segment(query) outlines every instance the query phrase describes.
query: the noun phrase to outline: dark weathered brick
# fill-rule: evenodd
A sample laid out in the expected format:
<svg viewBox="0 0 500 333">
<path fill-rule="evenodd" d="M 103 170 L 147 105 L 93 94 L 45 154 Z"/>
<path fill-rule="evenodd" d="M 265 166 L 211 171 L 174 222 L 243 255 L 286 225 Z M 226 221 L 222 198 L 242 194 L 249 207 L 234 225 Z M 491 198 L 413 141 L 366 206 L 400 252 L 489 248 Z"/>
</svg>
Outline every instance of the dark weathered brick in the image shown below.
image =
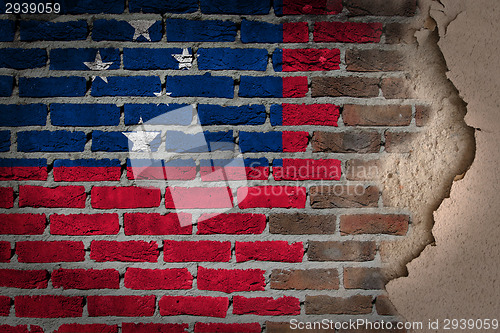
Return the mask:
<svg viewBox="0 0 500 333">
<path fill-rule="evenodd" d="M 404 235 L 408 232 L 409 219 L 409 215 L 381 214 L 358 214 L 356 215 L 342 215 L 340 221 L 340 230 L 342 235 L 353 234 L 381 234 Z"/>
<path fill-rule="evenodd" d="M 307 254 L 310 261 L 354 261 L 358 262 L 365 261 L 370 261 L 374 259 L 376 252 L 376 246 L 375 242 L 367 241 L 359 242 L 361 241 L 345 241 L 341 242 L 337 241 L 309 241 L 309 245 Z"/>
<path fill-rule="evenodd" d="M 298 270 L 277 269 L 272 271 L 270 284 L 272 289 L 280 289 L 284 290 L 288 289 L 305 290 L 305 289 L 322 290 L 339 289 L 339 282 L 338 271 L 335 269 L 320 269 Z"/>
<path fill-rule="evenodd" d="M 431 115 L 431 107 L 422 105 L 417 105 L 416 108 L 415 118 L 416 120 L 416 126 L 420 127 L 428 125 Z"/>
<path fill-rule="evenodd" d="M 312 208 L 322 209 L 323 208 L 352 208 L 377 207 L 379 196 L 379 189 L 374 186 L 370 186 L 366 187 L 362 185 L 334 185 L 332 186 L 315 186 L 310 188 L 310 203 Z"/>
<path fill-rule="evenodd" d="M 381 144 L 380 134 L 376 132 L 360 131 L 351 131 L 349 132 L 314 132 L 312 139 L 312 146 L 314 152 L 349 153 L 375 153 L 379 152 Z"/>
<path fill-rule="evenodd" d="M 358 267 L 348 267 L 344 269 L 344 287 L 347 289 L 363 289 L 367 290 L 376 289 L 383 289 L 385 285 L 385 279 L 382 274 L 380 268 Z"/>
<path fill-rule="evenodd" d="M 336 215 L 314 215 L 297 213 L 293 214 L 281 213 L 271 214 L 269 218 L 269 232 L 273 234 L 334 234 L 336 229 Z"/>
<path fill-rule="evenodd" d="M 352 97 L 377 97 L 379 94 L 379 79 L 377 78 L 342 77 L 314 77 L 312 80 L 312 97 L 332 96 L 333 97 L 347 96 Z"/>
<path fill-rule="evenodd" d="M 410 88 L 410 83 L 409 79 L 403 78 L 384 78 L 381 82 L 381 87 L 383 95 L 386 99 L 409 99 L 414 98 L 414 93 L 411 87 Z"/>
<path fill-rule="evenodd" d="M 347 161 L 346 176 L 347 180 L 356 180 L 360 181 L 375 180 L 378 178 L 381 173 L 381 167 L 380 160 L 369 160 L 354 159 Z"/>
<path fill-rule="evenodd" d="M 391 44 L 413 44 L 417 41 L 415 35 L 416 29 L 412 28 L 410 25 L 398 23 L 390 23 L 386 25 L 385 37 L 386 35 L 386 43 Z"/>
<path fill-rule="evenodd" d="M 346 50 L 346 63 L 348 71 L 361 72 L 397 71 L 403 71 L 407 65 L 404 55 L 400 51 L 372 49 L 368 49 L 366 50 Z"/>
<path fill-rule="evenodd" d="M 378 0 L 346 0 L 343 7 L 347 8 L 351 16 L 360 16 L 364 15 L 377 16 L 411 16 L 415 15 L 417 5 L 415 0 L 400 0 L 396 1 Z"/>
<path fill-rule="evenodd" d="M 319 315 L 324 314 L 350 314 L 355 315 L 364 314 L 368 314 L 372 312 L 372 297 L 368 296 L 356 295 L 348 298 L 334 297 L 324 295 L 312 296 L 307 295 L 305 302 L 305 312 L 312 315 L 317 314 Z"/>
<path fill-rule="evenodd" d="M 379 315 L 384 315 L 393 316 L 398 315 L 398 313 L 396 309 L 390 300 L 388 296 L 384 295 L 383 295 L 376 297 L 376 301 L 375 304 L 376 310 Z"/>
<path fill-rule="evenodd" d="M 363 105 L 345 105 L 344 110 L 342 115 L 345 126 L 407 126 L 411 123 L 412 113 L 411 105 L 369 105 L 371 106 Z"/>
</svg>

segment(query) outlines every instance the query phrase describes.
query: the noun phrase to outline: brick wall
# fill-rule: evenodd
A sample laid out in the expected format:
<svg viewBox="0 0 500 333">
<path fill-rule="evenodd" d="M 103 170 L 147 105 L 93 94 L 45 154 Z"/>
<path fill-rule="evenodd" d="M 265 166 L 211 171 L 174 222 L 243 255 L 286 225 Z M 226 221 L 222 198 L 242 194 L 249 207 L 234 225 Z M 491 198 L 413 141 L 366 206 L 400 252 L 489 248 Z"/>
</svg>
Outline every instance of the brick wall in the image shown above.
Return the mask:
<svg viewBox="0 0 500 333">
<path fill-rule="evenodd" d="M 412 96 L 405 53 L 412 41 L 406 25 L 417 10 L 415 1 L 323 0 L 254 1 L 184 0 L 173 1 L 149 0 L 82 0 L 62 4 L 64 15 L 0 15 L 0 181 L 0 314 L 5 332 L 179 332 L 285 332 L 289 319 L 312 321 L 326 318 L 336 321 L 360 318 L 389 321 L 397 318 L 383 290 L 385 282 L 378 245 L 404 236 L 411 231 L 411 212 L 385 207 L 377 174 L 386 154 L 407 152 L 412 147 L 405 143 L 426 124 L 429 110 Z M 155 117 L 189 105 L 195 105 L 196 116 L 190 113 L 173 122 L 177 129 L 199 121 L 209 142 L 237 144 L 244 157 L 245 169 L 228 171 L 228 182 L 249 179 L 240 187 L 226 187 L 213 171 L 204 154 L 197 152 L 183 154 L 183 165 L 173 164 L 168 186 L 157 186 L 134 175 L 126 132 Z M 170 146 L 191 140 L 186 136 L 167 131 L 156 149 L 169 151 Z M 174 58 L 185 49 L 194 57 L 192 65 Z M 106 66 L 97 71 L 90 70 L 98 55 Z M 175 185 L 184 180 L 194 180 L 198 187 Z M 185 206 L 175 205 L 175 196 L 186 199 Z M 218 150 L 212 157 L 218 160 L 227 156 Z"/>
</svg>

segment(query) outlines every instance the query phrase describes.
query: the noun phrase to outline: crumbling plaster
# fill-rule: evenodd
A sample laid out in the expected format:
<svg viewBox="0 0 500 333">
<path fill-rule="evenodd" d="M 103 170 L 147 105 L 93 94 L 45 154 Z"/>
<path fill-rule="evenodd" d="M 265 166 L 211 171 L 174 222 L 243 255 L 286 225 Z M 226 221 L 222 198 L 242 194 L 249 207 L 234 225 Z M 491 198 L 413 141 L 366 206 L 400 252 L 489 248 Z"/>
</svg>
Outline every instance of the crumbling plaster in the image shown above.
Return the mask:
<svg viewBox="0 0 500 333">
<path fill-rule="evenodd" d="M 457 89 L 461 98 L 467 103 L 465 120 L 468 125 L 474 128 L 476 145 L 474 161 L 463 178 L 454 182 L 449 197 L 443 201 L 434 213 L 435 224 L 432 229 L 433 243 L 425 248 L 420 255 L 407 265 L 408 275 L 388 282 L 387 289 L 391 300 L 401 315 L 408 321 L 424 321 L 440 319 L 441 325 L 438 330 L 424 329 L 429 332 L 444 332 L 442 324 L 444 318 L 471 319 L 497 318 L 500 311 L 500 228 L 498 218 L 500 212 L 498 164 L 500 160 L 500 111 L 499 80 L 500 74 L 499 50 L 500 46 L 500 7 L 497 0 L 442 0 L 421 2 L 421 9 L 428 12 L 437 25 L 439 33 L 438 45 L 444 57 L 448 69 L 447 76 Z M 430 32 L 419 31 L 421 39 Z"/>
</svg>

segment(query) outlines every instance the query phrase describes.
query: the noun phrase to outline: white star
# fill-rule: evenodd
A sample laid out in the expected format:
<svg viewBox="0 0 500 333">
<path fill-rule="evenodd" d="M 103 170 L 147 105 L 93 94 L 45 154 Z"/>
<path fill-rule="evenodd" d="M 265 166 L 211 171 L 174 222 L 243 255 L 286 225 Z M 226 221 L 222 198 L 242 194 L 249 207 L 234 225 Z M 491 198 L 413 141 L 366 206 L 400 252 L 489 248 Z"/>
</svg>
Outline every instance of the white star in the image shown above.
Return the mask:
<svg viewBox="0 0 500 333">
<path fill-rule="evenodd" d="M 146 152 L 151 152 L 151 143 L 157 136 L 161 134 L 161 132 L 155 132 L 137 131 L 135 132 L 122 132 L 131 142 L 132 140 L 133 146 L 130 150 L 133 152 L 145 151 Z M 139 123 L 142 124 L 142 116 Z"/>
<path fill-rule="evenodd" d="M 134 21 L 130 21 L 129 24 L 135 29 L 133 39 L 135 41 L 141 36 L 145 37 L 148 41 L 151 41 L 148 29 L 157 22 L 153 20 L 136 20 Z"/>
<path fill-rule="evenodd" d="M 169 96 L 173 93 L 171 92 L 166 92 L 164 95 L 162 92 L 156 93 L 158 92 L 154 92 L 154 95 L 157 97 L 161 97 L 163 95 Z"/>
<path fill-rule="evenodd" d="M 187 48 L 184 48 L 182 52 L 182 54 L 175 54 L 171 55 L 179 62 L 179 69 L 190 69 L 192 65 L 193 57 Z"/>
<path fill-rule="evenodd" d="M 106 70 L 114 63 L 112 62 L 103 62 L 99 50 L 96 55 L 95 60 L 92 62 L 84 62 L 84 63 L 90 70 L 97 71 Z M 107 83 L 108 83 L 107 78 L 102 76 L 98 76 Z M 92 76 L 92 82 L 96 77 L 97 76 Z"/>
</svg>

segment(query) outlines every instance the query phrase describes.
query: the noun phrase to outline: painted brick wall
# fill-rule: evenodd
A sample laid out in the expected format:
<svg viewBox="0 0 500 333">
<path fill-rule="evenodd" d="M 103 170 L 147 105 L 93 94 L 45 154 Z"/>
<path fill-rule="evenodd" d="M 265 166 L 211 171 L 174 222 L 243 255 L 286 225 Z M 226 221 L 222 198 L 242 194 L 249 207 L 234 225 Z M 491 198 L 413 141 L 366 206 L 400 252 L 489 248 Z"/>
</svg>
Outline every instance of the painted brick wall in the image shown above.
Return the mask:
<svg viewBox="0 0 500 333">
<path fill-rule="evenodd" d="M 380 185 L 376 180 L 380 161 L 389 154 L 411 149 L 403 143 L 426 124 L 428 108 L 412 98 L 404 52 L 412 40 L 405 25 L 416 10 L 416 1 L 322 0 L 247 1 L 191 0 L 84 0 L 63 2 L 63 15 L 0 15 L 0 207 L 0 332 L 286 332 L 289 319 L 312 321 L 326 318 L 336 321 L 360 318 L 389 321 L 397 319 L 383 291 L 382 259 L 377 246 L 411 233 L 411 213 L 384 206 Z M 210 141 L 238 144 L 245 160 L 245 169 L 226 170 L 229 182 L 248 178 L 243 187 L 205 186 L 221 180 L 204 154 L 196 151 L 184 155 L 182 163 L 172 163 L 169 186 L 150 186 L 146 179 L 158 177 L 154 170 L 142 180 L 134 175 L 129 152 L 130 142 L 124 134 L 144 121 L 188 105 L 195 105 L 196 116 L 190 113 L 176 119 L 173 125 L 186 126 L 198 120 Z M 155 149 L 165 150 L 189 139 L 182 132 L 168 132 Z M 98 53 L 106 67 L 94 72 L 84 63 L 93 63 Z M 175 59 L 184 50 L 193 56 L 192 67 Z M 183 180 L 198 180 L 198 187 L 175 186 Z M 186 199 L 186 206 L 174 205 L 175 195 Z M 224 158 L 219 150 L 212 158 Z M 150 21 L 145 27 L 136 21 Z"/>
</svg>

